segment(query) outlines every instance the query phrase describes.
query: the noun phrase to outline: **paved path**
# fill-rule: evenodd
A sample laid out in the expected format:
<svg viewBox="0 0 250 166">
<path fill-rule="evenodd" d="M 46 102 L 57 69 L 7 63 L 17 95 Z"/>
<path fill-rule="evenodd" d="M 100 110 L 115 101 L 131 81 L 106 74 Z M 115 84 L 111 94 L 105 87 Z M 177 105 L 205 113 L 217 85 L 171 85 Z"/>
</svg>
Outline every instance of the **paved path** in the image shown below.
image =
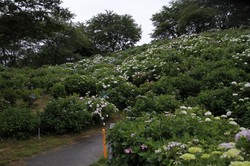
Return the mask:
<svg viewBox="0 0 250 166">
<path fill-rule="evenodd" d="M 61 149 L 51 152 L 45 153 L 47 154 L 37 156 L 30 160 L 26 162 L 26 166 L 88 166 L 98 160 L 98 159 L 102 154 L 102 133 L 94 135 L 83 139 L 75 144 L 67 146 Z"/>
</svg>

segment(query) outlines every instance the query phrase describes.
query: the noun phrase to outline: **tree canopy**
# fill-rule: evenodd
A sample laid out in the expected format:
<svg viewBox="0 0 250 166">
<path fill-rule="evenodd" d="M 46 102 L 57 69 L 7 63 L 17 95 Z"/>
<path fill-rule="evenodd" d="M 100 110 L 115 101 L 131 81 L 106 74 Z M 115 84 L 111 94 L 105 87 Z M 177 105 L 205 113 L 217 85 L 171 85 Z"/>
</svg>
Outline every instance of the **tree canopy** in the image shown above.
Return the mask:
<svg viewBox="0 0 250 166">
<path fill-rule="evenodd" d="M 221 1 L 213 0 L 175 0 L 170 3 L 170 6 L 164 6 L 161 11 L 153 15 L 151 19 L 155 28 L 151 36 L 156 39 L 171 38 L 179 36 L 183 34 L 187 34 L 198 33 L 209 30 L 214 29 L 220 29 L 237 28 L 245 26 L 250 26 L 250 2 L 242 0 L 219 0 Z"/>
<path fill-rule="evenodd" d="M 64 27 L 61 23 L 67 21 L 74 16 L 66 9 L 60 7 L 61 1 L 59 0 L 4 0 L 0 2 L 0 43 L 1 53 L 0 60 L 2 64 L 11 66 L 15 65 L 17 59 L 22 58 L 27 51 L 34 51 L 41 42 L 51 36 L 56 32 L 61 31 Z"/>
<path fill-rule="evenodd" d="M 130 15 L 124 14 L 126 15 L 119 15 L 110 11 L 106 11 L 106 13 L 101 13 L 87 21 L 87 31 L 89 35 L 89 36 L 97 49 L 102 52 L 113 52 L 126 49 L 132 46 L 141 39 L 141 30 L 140 26 L 137 25 Z"/>
<path fill-rule="evenodd" d="M 58 32 L 52 36 L 47 38 L 44 42 L 44 44 L 40 47 L 40 51 L 38 53 L 32 54 L 31 53 L 31 57 L 27 57 L 22 62 L 27 64 L 30 63 L 31 65 L 36 67 L 44 65 L 55 65 L 64 63 L 69 62 L 75 62 L 79 60 L 84 56 L 89 56 L 93 54 L 94 49 L 92 46 L 90 41 L 85 32 L 85 28 L 83 25 L 79 24 L 65 24 L 64 26 L 64 30 L 59 32 Z"/>
</svg>

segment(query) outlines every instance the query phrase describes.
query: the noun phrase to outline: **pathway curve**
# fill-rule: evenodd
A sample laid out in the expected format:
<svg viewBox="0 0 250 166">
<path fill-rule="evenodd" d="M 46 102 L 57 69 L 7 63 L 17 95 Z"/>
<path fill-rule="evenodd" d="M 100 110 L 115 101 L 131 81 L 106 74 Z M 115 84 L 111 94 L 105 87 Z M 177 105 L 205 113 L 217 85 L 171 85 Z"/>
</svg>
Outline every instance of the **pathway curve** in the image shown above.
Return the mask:
<svg viewBox="0 0 250 166">
<path fill-rule="evenodd" d="M 101 131 L 100 133 L 84 138 L 78 142 L 72 145 L 65 146 L 64 148 L 51 152 L 41 155 L 39 155 L 27 161 L 26 160 L 26 165 L 29 166 L 88 166 L 93 163 L 97 161 L 98 159 L 102 154 L 102 136 Z"/>
</svg>

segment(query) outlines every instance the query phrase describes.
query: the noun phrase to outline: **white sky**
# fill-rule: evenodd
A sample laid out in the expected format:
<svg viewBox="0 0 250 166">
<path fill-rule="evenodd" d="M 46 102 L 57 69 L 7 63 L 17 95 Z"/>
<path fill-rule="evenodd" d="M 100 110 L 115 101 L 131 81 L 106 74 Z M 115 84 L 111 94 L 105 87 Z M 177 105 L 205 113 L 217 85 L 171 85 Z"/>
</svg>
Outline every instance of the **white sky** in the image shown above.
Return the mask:
<svg viewBox="0 0 250 166">
<path fill-rule="evenodd" d="M 138 25 L 141 25 L 142 31 L 142 36 L 141 40 L 136 44 L 140 45 L 145 43 L 149 43 L 151 40 L 149 33 L 150 34 L 154 28 L 150 19 L 152 15 L 160 11 L 162 7 L 169 4 L 170 0 L 61 0 L 63 1 L 62 5 L 64 8 L 68 8 L 70 11 L 76 15 L 74 21 L 84 22 L 90 19 L 94 16 L 95 16 L 99 13 L 105 13 L 105 10 L 110 10 L 120 15 L 127 14 L 132 16 L 132 17 Z"/>
</svg>

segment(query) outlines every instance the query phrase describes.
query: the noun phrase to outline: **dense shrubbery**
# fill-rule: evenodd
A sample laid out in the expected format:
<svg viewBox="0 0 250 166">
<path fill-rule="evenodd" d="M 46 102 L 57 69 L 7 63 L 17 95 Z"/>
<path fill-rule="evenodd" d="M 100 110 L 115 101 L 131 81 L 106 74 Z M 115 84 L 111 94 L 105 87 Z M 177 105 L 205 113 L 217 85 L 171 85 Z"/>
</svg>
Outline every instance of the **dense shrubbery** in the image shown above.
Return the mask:
<svg viewBox="0 0 250 166">
<path fill-rule="evenodd" d="M 98 98 L 94 96 L 91 97 L 81 98 L 83 97 L 79 98 L 84 101 L 84 109 L 85 107 L 88 112 L 92 112 L 91 113 L 93 117 L 92 118 L 94 124 L 98 124 L 102 123 L 104 126 L 107 119 L 108 120 L 111 116 L 114 113 L 118 112 L 118 110 L 115 105 L 107 101 L 103 98 Z"/>
<path fill-rule="evenodd" d="M 114 104 L 121 110 L 127 108 L 129 106 L 130 106 L 134 105 L 135 101 L 135 98 L 139 95 L 138 88 L 134 85 L 130 83 L 126 82 L 120 84 L 116 87 L 111 89 L 109 89 L 105 92 L 108 97 L 108 99 L 107 100 Z"/>
<path fill-rule="evenodd" d="M 88 93 L 95 94 L 95 83 L 93 79 L 90 78 L 92 77 L 81 75 L 76 74 L 74 75 L 68 76 L 64 81 L 64 83 L 67 94 L 70 94 L 77 93 L 84 96 Z"/>
<path fill-rule="evenodd" d="M 62 133 L 72 131 L 80 131 L 90 125 L 104 123 L 107 118 L 118 109 L 136 117 L 155 112 L 160 115 L 166 111 L 173 112 L 182 104 L 187 104 L 193 107 L 197 106 L 212 112 L 216 117 L 229 111 L 233 112 L 232 115 L 236 122 L 245 127 L 250 127 L 249 99 L 250 93 L 250 78 L 249 69 L 250 58 L 249 54 L 250 40 L 249 30 L 239 30 L 229 30 L 198 35 L 185 35 L 173 40 L 161 41 L 104 56 L 98 55 L 84 59 L 76 63 L 68 63 L 58 66 L 46 66 L 36 69 L 20 69 L 1 67 L 0 72 L 0 111 L 3 112 L 10 107 L 27 107 L 39 110 L 45 97 L 51 99 L 53 104 L 49 104 L 43 114 L 42 132 L 52 132 Z M 70 95 L 78 95 L 79 97 L 70 97 Z M 64 108 L 68 108 L 66 112 L 63 112 Z"/>
<path fill-rule="evenodd" d="M 55 98 L 61 97 L 65 97 L 66 95 L 66 90 L 64 85 L 60 82 L 55 84 L 51 87 L 50 91 L 51 95 Z"/>
<path fill-rule="evenodd" d="M 92 124 L 92 117 L 91 113 L 86 110 L 83 106 L 83 103 L 78 100 L 77 98 L 73 97 L 70 97 L 66 98 L 59 98 L 55 100 L 48 104 L 41 117 L 41 124 L 42 129 L 46 132 L 56 133 L 60 134 L 68 132 L 79 132 L 88 127 Z"/>
<path fill-rule="evenodd" d="M 64 98 L 58 98 L 49 103 L 41 115 L 41 127 L 44 132 L 55 133 L 59 134 L 73 132 L 79 132 L 94 125 L 102 123 L 111 116 L 111 114 L 117 111 L 117 109 L 114 105 L 109 103 L 103 99 L 95 98 L 96 97 L 87 98 L 72 96 Z"/>
<path fill-rule="evenodd" d="M 0 138 L 4 138 L 13 137 L 19 139 L 26 139 L 33 135 L 36 132 L 40 122 L 39 121 L 39 116 L 35 115 L 31 110 L 23 108 L 8 108 L 1 112 L 0 113 Z"/>
<path fill-rule="evenodd" d="M 177 109 L 175 113 L 165 112 L 165 114 L 148 114 L 136 119 L 128 119 L 116 124 L 116 126 L 109 131 L 108 139 L 112 148 L 112 154 L 111 165 L 122 165 L 125 161 L 127 165 L 207 165 L 228 165 L 234 161 L 250 160 L 249 155 L 250 135 L 249 130 L 243 129 L 242 134 L 244 143 L 237 140 L 235 145 L 235 134 L 240 131 L 239 126 L 233 119 L 228 117 L 230 112 L 227 113 L 228 116 L 224 115 L 220 117 L 218 116 L 213 116 L 211 112 L 205 112 L 201 109 L 182 106 L 181 109 Z"/>
<path fill-rule="evenodd" d="M 157 113 L 162 113 L 166 111 L 172 112 L 176 111 L 174 110 L 179 107 L 180 103 L 179 101 L 175 100 L 173 96 L 168 95 L 164 95 L 156 96 L 152 93 L 150 93 L 146 95 L 148 96 L 138 96 L 135 103 L 134 107 L 127 113 L 131 116 L 136 116 L 143 115 L 145 112 L 150 113 L 154 112 Z"/>
</svg>

